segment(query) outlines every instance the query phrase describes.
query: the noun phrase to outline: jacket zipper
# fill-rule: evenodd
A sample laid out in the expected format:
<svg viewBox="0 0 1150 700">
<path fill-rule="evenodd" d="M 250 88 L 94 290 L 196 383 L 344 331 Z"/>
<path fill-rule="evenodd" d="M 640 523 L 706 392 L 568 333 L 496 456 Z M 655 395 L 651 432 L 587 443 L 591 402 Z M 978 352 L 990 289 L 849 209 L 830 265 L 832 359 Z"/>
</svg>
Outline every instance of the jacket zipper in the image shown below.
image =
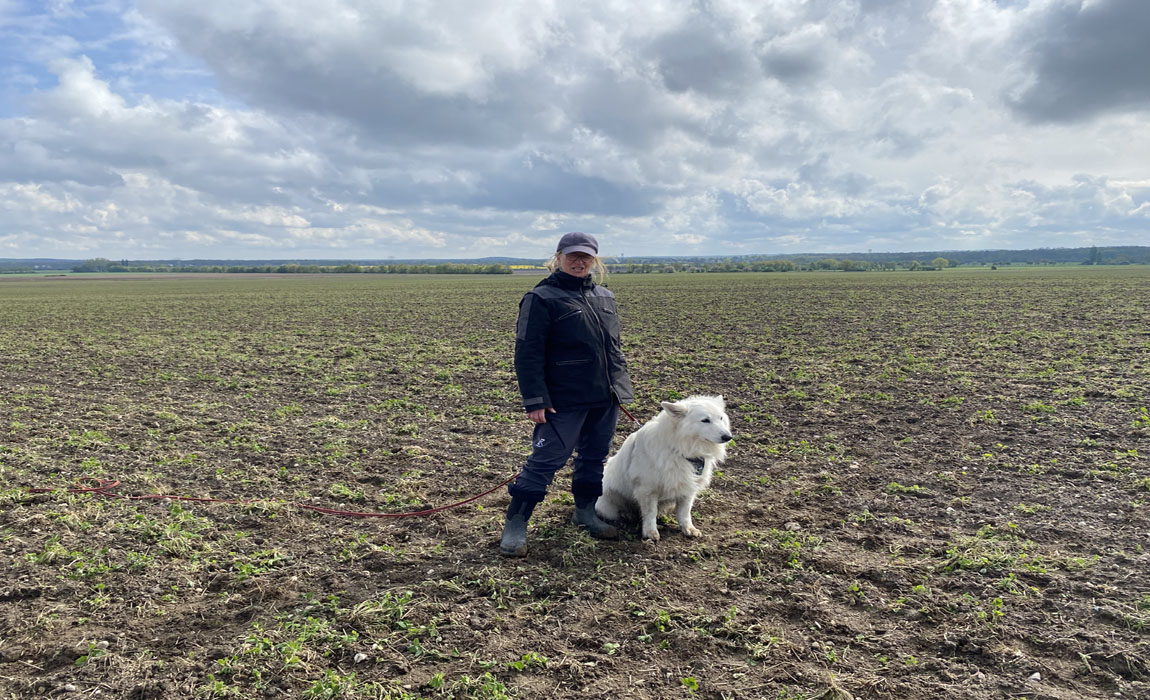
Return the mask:
<svg viewBox="0 0 1150 700">
<path fill-rule="evenodd" d="M 587 307 L 595 321 L 600 337 L 600 350 L 602 354 L 609 393 L 617 404 L 618 400 L 611 378 L 609 360 L 606 349 L 606 334 L 603 328 L 598 314 L 589 302 L 585 294 L 585 290 L 581 287 L 580 292 L 584 303 Z"/>
</svg>

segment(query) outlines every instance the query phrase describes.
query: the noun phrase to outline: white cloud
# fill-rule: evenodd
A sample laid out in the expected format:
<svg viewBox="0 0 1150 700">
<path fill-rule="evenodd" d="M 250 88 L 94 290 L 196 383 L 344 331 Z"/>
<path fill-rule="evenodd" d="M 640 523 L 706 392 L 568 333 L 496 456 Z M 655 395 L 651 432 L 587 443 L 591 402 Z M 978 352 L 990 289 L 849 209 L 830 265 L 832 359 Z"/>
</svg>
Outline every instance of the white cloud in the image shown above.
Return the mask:
<svg viewBox="0 0 1150 700">
<path fill-rule="evenodd" d="M 1145 14 L 1133 0 L 998 2 L 990 0 L 905 0 L 899 3 L 809 2 L 500 3 L 360 3 L 349 0 L 72 2 L 22 6 L 0 2 L 0 55 L 10 59 L 0 77 L 0 206 L 7 222 L 0 243 L 8 256 L 205 257 L 428 257 L 500 255 L 546 256 L 562 230 L 586 230 L 600 235 L 605 251 L 648 254 L 1068 245 L 1078 237 L 1119 244 L 1147 235 L 1150 85 L 1134 74 L 1102 74 L 1118 54 L 1090 40 L 1096 33 L 1139 55 L 1131 30 Z"/>
<path fill-rule="evenodd" d="M 137 126 L 146 126 L 152 111 L 145 108 L 128 109 L 122 96 L 114 93 L 107 84 L 94 76 L 94 65 L 85 55 L 77 59 L 58 59 L 51 62 L 49 68 L 57 75 L 58 84 L 55 89 L 41 96 L 39 108 L 58 119 L 75 120 L 91 120 L 98 123 L 118 124 L 135 121 Z"/>
<path fill-rule="evenodd" d="M 265 207 L 247 207 L 236 209 L 215 208 L 214 212 L 218 218 L 229 220 L 251 222 L 269 226 L 276 226 L 290 229 L 305 228 L 310 225 L 308 220 L 293 211 L 278 207 Z"/>
<path fill-rule="evenodd" d="M 29 209 L 55 213 L 72 212 L 79 208 L 79 203 L 67 193 L 57 196 L 49 192 L 41 184 L 3 183 L 0 187 L 0 206 L 12 211 L 21 211 Z"/>
</svg>

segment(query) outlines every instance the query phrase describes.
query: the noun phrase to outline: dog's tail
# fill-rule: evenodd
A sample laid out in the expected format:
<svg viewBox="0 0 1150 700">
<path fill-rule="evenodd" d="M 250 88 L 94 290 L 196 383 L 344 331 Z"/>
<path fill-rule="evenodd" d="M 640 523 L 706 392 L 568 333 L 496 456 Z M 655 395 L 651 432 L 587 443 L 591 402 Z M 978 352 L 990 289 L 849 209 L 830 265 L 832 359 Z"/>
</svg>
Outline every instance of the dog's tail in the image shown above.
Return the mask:
<svg viewBox="0 0 1150 700">
<path fill-rule="evenodd" d="M 625 439 L 623 444 L 617 452 L 609 458 L 608 462 L 614 461 L 618 461 L 618 465 L 625 468 L 631 461 L 631 457 L 636 441 L 633 436 L 637 433 L 633 433 Z"/>
</svg>

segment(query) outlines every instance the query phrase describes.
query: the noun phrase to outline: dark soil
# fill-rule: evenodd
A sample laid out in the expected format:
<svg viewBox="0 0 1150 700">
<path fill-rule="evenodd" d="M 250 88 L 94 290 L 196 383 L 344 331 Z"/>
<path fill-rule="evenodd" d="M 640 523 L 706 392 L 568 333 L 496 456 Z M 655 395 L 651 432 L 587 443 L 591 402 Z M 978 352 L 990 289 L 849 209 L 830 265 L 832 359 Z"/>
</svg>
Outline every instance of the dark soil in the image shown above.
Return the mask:
<svg viewBox="0 0 1150 700">
<path fill-rule="evenodd" d="M 431 516 L 356 518 L 309 512 L 298 504 L 389 515 L 448 504 L 493 489 L 513 475 L 528 452 L 529 425 L 520 411 L 510 359 L 517 303 L 530 278 L 338 276 L 0 280 L 0 697 L 607 698 L 1150 698 L 1150 332 L 1144 320 L 1150 270 L 1127 268 L 842 274 L 620 275 L 614 278 L 641 421 L 653 416 L 660 401 L 702 392 L 725 395 L 736 436 L 728 461 L 694 509 L 703 538 L 686 538 L 667 520 L 659 544 L 644 543 L 632 527 L 621 541 L 597 542 L 568 524 L 572 503 L 563 471 L 530 523 L 528 557 L 508 560 L 497 553 L 506 491 Z M 63 489 L 119 480 L 108 493 L 240 500 L 244 503 L 118 498 Z M 635 428 L 624 420 L 617 442 Z"/>
</svg>

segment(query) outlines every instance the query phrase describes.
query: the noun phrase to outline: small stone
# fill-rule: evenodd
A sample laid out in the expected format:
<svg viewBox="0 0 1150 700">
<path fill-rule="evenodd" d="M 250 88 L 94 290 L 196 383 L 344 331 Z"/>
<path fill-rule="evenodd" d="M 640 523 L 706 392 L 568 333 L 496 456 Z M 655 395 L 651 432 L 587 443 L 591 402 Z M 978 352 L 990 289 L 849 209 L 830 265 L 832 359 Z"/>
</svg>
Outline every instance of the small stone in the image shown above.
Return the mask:
<svg viewBox="0 0 1150 700">
<path fill-rule="evenodd" d="M 980 682 L 984 681 L 986 677 L 984 673 L 980 672 L 978 672 L 974 675 L 974 679 Z"/>
<path fill-rule="evenodd" d="M 66 692 L 73 692 L 77 691 L 77 685 L 70 683 L 61 686 L 61 691 Z"/>
<path fill-rule="evenodd" d="M 801 525 L 798 522 L 792 521 L 785 524 L 785 529 L 788 531 L 798 531 L 801 529 Z"/>
<path fill-rule="evenodd" d="M 368 655 L 362 652 L 359 652 L 353 657 L 354 663 L 358 664 L 363 662 L 368 659 Z"/>
<path fill-rule="evenodd" d="M 1039 672 L 1035 672 L 1029 676 L 1029 680 L 1032 681 L 1036 682 L 1041 680 L 1041 675 Z"/>
<path fill-rule="evenodd" d="M 95 646 L 100 650 L 104 650 L 108 649 L 110 645 L 107 640 L 102 640 L 97 642 Z"/>
</svg>

